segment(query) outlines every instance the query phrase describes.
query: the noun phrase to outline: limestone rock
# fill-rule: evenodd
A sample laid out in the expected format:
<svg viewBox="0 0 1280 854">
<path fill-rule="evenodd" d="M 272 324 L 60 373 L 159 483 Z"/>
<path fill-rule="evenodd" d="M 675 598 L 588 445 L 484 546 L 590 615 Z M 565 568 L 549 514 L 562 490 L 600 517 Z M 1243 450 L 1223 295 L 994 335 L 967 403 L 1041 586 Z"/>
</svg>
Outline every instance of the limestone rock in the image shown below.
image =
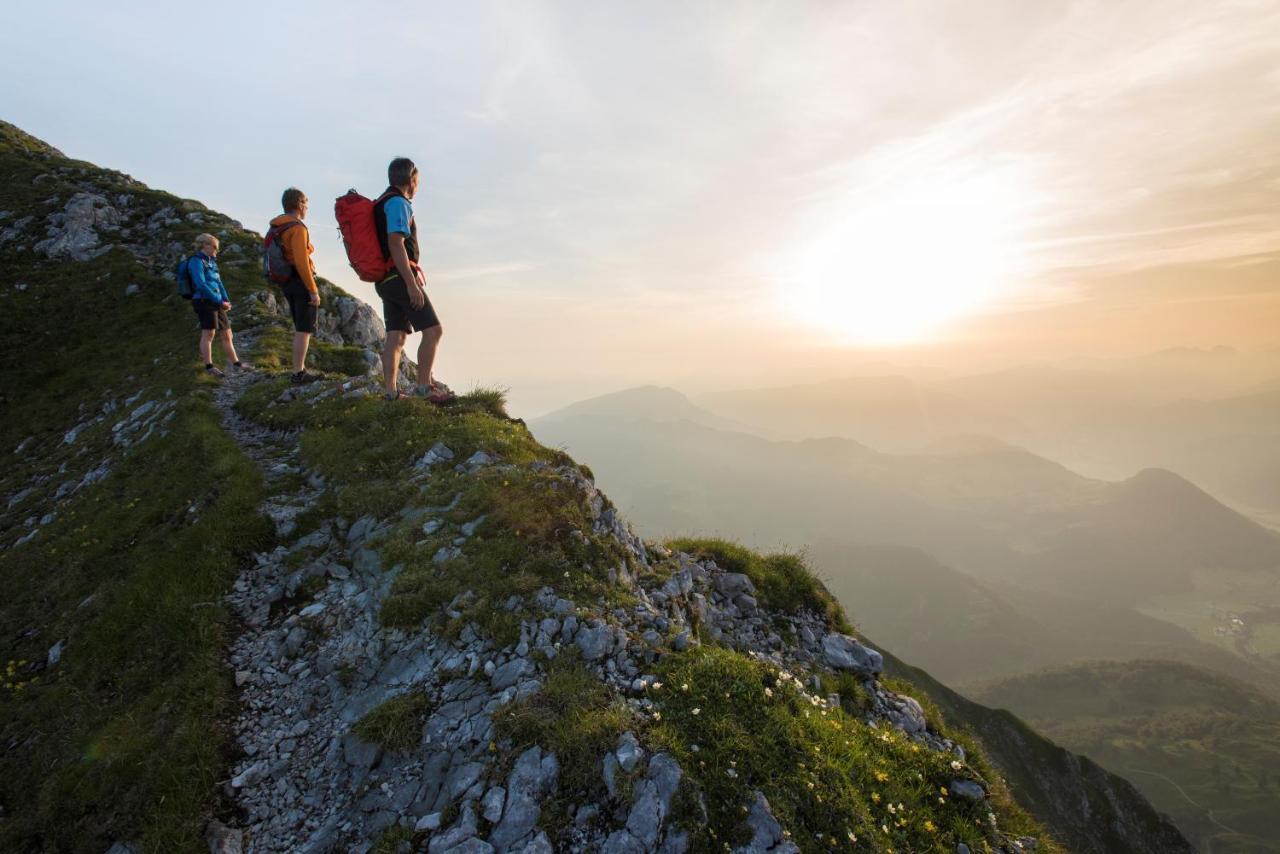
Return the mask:
<svg viewBox="0 0 1280 854">
<path fill-rule="evenodd" d="M 953 798 L 959 798 L 971 801 L 981 801 L 986 797 L 986 793 L 982 785 L 976 781 L 968 780 L 952 780 L 947 787 Z"/>
<path fill-rule="evenodd" d="M 834 632 L 826 635 L 822 641 L 822 652 L 826 665 L 838 670 L 847 670 L 870 676 L 878 675 L 883 669 L 883 658 L 878 652 L 861 644 L 850 636 Z"/>
<path fill-rule="evenodd" d="M 120 222 L 120 215 L 104 196 L 80 191 L 70 199 L 62 212 L 53 214 L 49 218 L 48 237 L 35 244 L 33 250 L 52 259 L 69 259 L 77 261 L 88 261 L 103 254 L 112 247 L 100 245 L 99 230 L 116 230 Z"/>
</svg>

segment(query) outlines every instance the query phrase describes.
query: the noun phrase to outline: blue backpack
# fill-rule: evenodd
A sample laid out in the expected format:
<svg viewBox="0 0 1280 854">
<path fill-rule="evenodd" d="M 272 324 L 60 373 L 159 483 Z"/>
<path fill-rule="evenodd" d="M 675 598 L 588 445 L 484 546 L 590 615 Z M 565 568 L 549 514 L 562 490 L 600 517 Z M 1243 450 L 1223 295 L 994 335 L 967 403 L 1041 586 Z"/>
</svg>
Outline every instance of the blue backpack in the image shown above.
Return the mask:
<svg viewBox="0 0 1280 854">
<path fill-rule="evenodd" d="M 194 290 L 194 283 L 190 272 L 189 265 L 195 255 L 192 255 L 180 261 L 176 266 L 174 272 L 174 276 L 177 284 L 178 294 L 184 299 L 189 300 L 193 298 Z"/>
</svg>

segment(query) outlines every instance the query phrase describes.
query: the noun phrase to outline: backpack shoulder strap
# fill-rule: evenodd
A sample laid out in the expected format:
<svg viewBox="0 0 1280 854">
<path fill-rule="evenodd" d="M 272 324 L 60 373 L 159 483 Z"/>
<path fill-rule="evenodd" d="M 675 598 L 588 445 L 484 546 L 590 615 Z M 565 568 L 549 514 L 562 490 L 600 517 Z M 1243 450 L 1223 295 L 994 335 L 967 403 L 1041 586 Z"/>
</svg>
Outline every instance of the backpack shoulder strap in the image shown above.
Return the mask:
<svg viewBox="0 0 1280 854">
<path fill-rule="evenodd" d="M 286 232 L 295 226 L 304 225 L 301 220 L 296 219 L 274 226 L 269 227 L 268 234 L 273 234 L 278 238 Z"/>
</svg>

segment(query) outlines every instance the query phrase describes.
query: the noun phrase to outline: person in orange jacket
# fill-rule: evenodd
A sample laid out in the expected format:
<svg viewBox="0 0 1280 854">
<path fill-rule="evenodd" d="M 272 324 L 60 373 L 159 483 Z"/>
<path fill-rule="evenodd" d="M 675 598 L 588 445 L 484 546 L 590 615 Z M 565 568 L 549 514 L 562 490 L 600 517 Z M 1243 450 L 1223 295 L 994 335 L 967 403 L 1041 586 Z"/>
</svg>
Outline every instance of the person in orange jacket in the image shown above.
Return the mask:
<svg viewBox="0 0 1280 854">
<path fill-rule="evenodd" d="M 290 187 L 282 194 L 282 206 L 284 213 L 271 220 L 270 227 L 276 230 L 285 259 L 293 268 L 293 278 L 281 286 L 288 303 L 295 330 L 292 351 L 292 368 L 291 383 L 300 385 L 320 379 L 320 375 L 305 371 L 305 362 L 311 336 L 315 333 L 318 310 L 321 301 L 315 276 L 314 264 L 311 258 L 314 248 L 310 242 L 308 227 L 303 223 L 308 209 L 308 199 L 300 189 Z"/>
</svg>

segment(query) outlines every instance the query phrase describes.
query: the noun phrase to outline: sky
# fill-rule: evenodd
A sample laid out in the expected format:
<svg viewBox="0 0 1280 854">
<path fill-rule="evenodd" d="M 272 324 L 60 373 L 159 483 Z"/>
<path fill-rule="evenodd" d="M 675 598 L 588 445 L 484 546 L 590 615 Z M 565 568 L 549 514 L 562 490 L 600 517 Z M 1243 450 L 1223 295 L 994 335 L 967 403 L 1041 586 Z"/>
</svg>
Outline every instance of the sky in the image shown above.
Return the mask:
<svg viewBox="0 0 1280 854">
<path fill-rule="evenodd" d="M 428 3 L 186 4 L 126 2 L 15 5 L 0 36 L 0 115 L 74 156 L 114 168 L 264 229 L 287 185 L 307 192 L 319 274 L 378 305 L 345 263 L 330 202 L 350 187 L 378 194 L 391 156 L 412 156 L 424 173 L 416 208 L 430 295 L 446 327 L 437 374 L 455 387 L 506 385 L 518 415 L 643 381 L 702 389 L 830 378 L 885 359 L 962 366 L 1079 355 L 1124 356 L 1171 346 L 1280 348 L 1280 3 L 1155 0 L 1058 2 L 870 0 L 844 3 Z"/>
</svg>

